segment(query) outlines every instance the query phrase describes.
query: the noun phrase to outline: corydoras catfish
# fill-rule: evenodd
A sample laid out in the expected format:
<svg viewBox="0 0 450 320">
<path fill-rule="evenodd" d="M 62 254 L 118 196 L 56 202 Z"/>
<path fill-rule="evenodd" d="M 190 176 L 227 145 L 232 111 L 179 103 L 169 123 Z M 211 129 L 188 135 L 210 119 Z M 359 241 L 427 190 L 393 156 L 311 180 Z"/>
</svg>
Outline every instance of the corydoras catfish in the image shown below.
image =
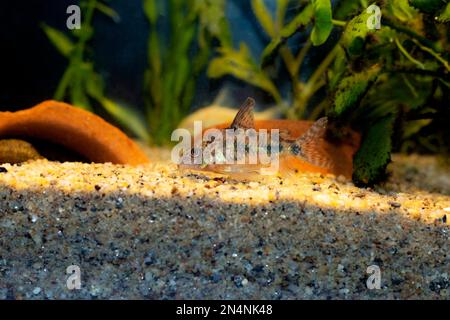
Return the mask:
<svg viewBox="0 0 450 320">
<path fill-rule="evenodd" d="M 290 120 L 266 120 L 254 121 L 253 112 L 255 101 L 251 98 L 247 98 L 231 124 L 227 123 L 206 129 L 202 133 L 201 145 L 194 146 L 190 151 L 183 155 L 179 168 L 192 170 L 209 171 L 237 177 L 241 176 L 248 177 L 271 174 L 282 176 L 291 176 L 304 172 L 316 172 L 326 174 L 341 175 L 349 179 L 352 175 L 353 165 L 353 157 L 359 147 L 360 141 L 360 135 L 352 130 L 346 129 L 345 139 L 334 139 L 329 132 L 329 122 L 327 117 L 321 118 L 314 122 L 310 121 Z M 277 164 L 275 168 L 272 162 L 262 161 L 258 156 L 256 163 L 238 162 L 238 150 L 242 150 L 247 160 L 250 154 L 265 154 L 272 160 L 277 159 Z M 260 139 L 262 131 L 267 132 L 265 143 L 258 142 L 256 147 L 252 147 L 251 134 L 246 135 L 247 132 L 254 132 Z M 240 132 L 234 135 L 234 140 L 216 139 L 221 135 L 225 137 L 230 133 Z M 230 147 L 230 140 L 233 148 L 230 152 L 231 158 L 225 155 Z M 240 139 L 241 133 L 244 133 L 244 138 Z M 215 134 L 207 134 L 211 131 Z"/>
</svg>

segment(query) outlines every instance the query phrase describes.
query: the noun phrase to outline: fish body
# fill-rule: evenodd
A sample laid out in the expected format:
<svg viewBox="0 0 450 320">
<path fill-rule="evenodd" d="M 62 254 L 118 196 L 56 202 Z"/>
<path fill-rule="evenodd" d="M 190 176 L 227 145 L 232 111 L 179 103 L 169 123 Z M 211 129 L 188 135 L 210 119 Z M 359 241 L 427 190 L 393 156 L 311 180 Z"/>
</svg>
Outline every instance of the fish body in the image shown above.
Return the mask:
<svg viewBox="0 0 450 320">
<path fill-rule="evenodd" d="M 249 98 L 241 107 L 233 122 L 219 125 L 204 130 L 202 135 L 212 129 L 218 130 L 225 135 L 227 130 L 252 129 L 257 133 L 264 129 L 268 134 L 267 141 L 271 141 L 271 130 L 278 130 L 278 141 L 276 148 L 265 145 L 261 148 L 271 148 L 263 152 L 277 157 L 278 161 L 275 171 L 270 165 L 258 162 L 254 164 L 243 163 L 223 164 L 205 161 L 200 164 L 184 165 L 180 167 L 204 171 L 208 171 L 235 176 L 249 177 L 260 174 L 269 174 L 285 176 L 291 176 L 303 172 L 316 172 L 326 174 L 342 175 L 350 180 L 353 169 L 353 157 L 359 147 L 361 135 L 349 129 L 345 139 L 338 140 L 330 138 L 328 132 L 328 119 L 324 117 L 315 122 L 309 121 L 283 120 L 264 120 L 254 121 L 253 113 L 254 100 Z M 201 154 L 192 148 L 191 154 L 187 156 L 191 160 Z M 215 143 L 223 143 L 224 142 L 207 141 L 202 144 L 203 149 Z M 249 153 L 247 146 L 245 143 L 244 150 Z"/>
</svg>

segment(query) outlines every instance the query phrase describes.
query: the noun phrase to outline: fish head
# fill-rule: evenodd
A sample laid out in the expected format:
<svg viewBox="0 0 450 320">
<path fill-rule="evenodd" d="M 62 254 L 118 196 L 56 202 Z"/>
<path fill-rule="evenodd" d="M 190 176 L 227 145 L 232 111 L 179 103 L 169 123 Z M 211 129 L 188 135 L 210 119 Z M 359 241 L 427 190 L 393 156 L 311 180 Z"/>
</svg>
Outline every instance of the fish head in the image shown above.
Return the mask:
<svg viewBox="0 0 450 320">
<path fill-rule="evenodd" d="M 201 137 L 197 137 L 193 142 L 193 147 L 187 152 L 181 155 L 181 160 L 178 168 L 197 170 L 223 172 L 233 170 L 233 164 L 227 164 L 227 159 L 225 155 L 227 154 L 227 148 L 232 147 L 225 143 L 226 130 L 240 131 L 254 128 L 254 123 L 253 108 L 256 102 L 252 99 L 248 98 L 240 108 L 232 123 L 226 128 L 210 128 L 204 131 Z"/>
</svg>

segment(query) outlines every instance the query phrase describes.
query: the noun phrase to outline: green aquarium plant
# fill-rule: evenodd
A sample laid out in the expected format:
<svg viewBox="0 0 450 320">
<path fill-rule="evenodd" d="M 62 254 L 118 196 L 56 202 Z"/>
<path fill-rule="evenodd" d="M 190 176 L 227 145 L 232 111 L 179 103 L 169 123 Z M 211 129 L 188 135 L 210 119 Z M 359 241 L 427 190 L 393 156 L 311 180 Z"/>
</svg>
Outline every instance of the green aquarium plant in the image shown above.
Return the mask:
<svg viewBox="0 0 450 320">
<path fill-rule="evenodd" d="M 279 89 L 271 76 L 270 67 L 274 60 L 279 57 L 283 62 L 288 72 L 291 83 L 292 95 L 292 105 L 287 114 L 289 118 L 316 118 L 307 112 L 307 105 L 310 100 L 325 84 L 323 74 L 327 68 L 333 61 L 338 51 L 333 49 L 329 54 L 317 67 L 307 81 L 302 81 L 300 76 L 305 68 L 304 62 L 311 47 L 324 44 L 333 29 L 331 2 L 319 0 L 313 1 L 296 1 L 299 13 L 292 19 L 286 22 L 286 12 L 293 1 L 285 0 L 278 0 L 275 14 L 270 13 L 263 0 L 250 0 L 255 15 L 264 31 L 271 39 L 261 56 L 259 62 L 254 60 L 245 43 L 241 43 L 239 49 L 223 45 L 219 50 L 219 56 L 212 60 L 209 66 L 208 73 L 210 77 L 217 78 L 226 75 L 231 75 L 256 86 L 269 93 L 278 104 L 283 102 Z M 294 52 L 287 44 L 288 39 L 300 32 L 305 31 L 311 26 L 310 38 L 298 52 Z"/>
<path fill-rule="evenodd" d="M 441 117 L 449 113 L 448 99 L 450 74 L 449 62 L 450 50 L 448 39 L 449 27 L 445 13 L 445 1 L 441 1 L 442 6 L 424 7 L 419 8 L 415 5 L 420 1 L 399 0 L 379 2 L 382 15 L 380 29 L 369 29 L 367 21 L 372 15 L 361 7 L 358 14 L 349 21 L 343 32 L 340 43 L 345 57 L 341 62 L 337 61 L 330 71 L 330 77 L 337 85 L 328 88 L 332 102 L 327 113 L 342 122 L 355 124 L 363 133 L 362 145 L 354 160 L 354 181 L 363 184 L 371 184 L 385 177 L 385 169 L 390 160 L 391 150 L 407 151 L 404 146 L 411 140 L 421 140 L 428 134 L 420 135 L 421 131 L 438 126 L 439 135 L 449 131 L 441 124 Z M 442 140 L 434 143 L 442 154 L 449 145 Z"/>
<path fill-rule="evenodd" d="M 68 65 L 55 92 L 54 99 L 69 102 L 78 107 L 95 112 L 94 105 L 98 105 L 103 108 L 125 129 L 144 142 L 161 145 L 170 143 L 171 133 L 189 112 L 195 91 L 197 77 L 206 68 L 214 40 L 218 40 L 221 44 L 226 45 L 230 39 L 224 13 L 225 0 L 171 0 L 167 1 L 143 0 L 143 10 L 149 22 L 150 30 L 148 41 L 148 68 L 145 72 L 144 88 L 145 96 L 145 116 L 136 109 L 119 104 L 106 96 L 102 76 L 96 72 L 92 58 L 88 53 L 87 46 L 94 35 L 93 20 L 95 13 L 100 12 L 109 16 L 117 22 L 119 15 L 101 0 L 80 0 L 82 12 L 82 24 L 80 29 L 76 29 L 67 34 L 45 24 L 42 25 L 43 30 L 59 52 L 68 59 Z M 164 16 L 169 16 L 169 38 L 162 38 L 159 21 Z"/>
<path fill-rule="evenodd" d="M 290 77 L 292 95 L 291 104 L 286 114 L 289 119 L 316 119 L 324 113 L 334 120 L 333 133 L 337 136 L 344 136 L 342 127 L 350 125 L 360 130 L 363 136 L 361 147 L 354 159 L 354 182 L 365 185 L 377 182 L 386 176 L 386 168 L 391 158 L 391 150 L 404 150 L 411 140 L 420 141 L 429 147 L 445 148 L 445 133 L 449 131 L 442 123 L 441 117 L 449 114 L 448 98 L 449 94 L 449 34 L 449 4 L 447 0 L 429 1 L 388 0 L 375 2 L 347 0 L 335 1 L 333 8 L 331 0 L 296 1 L 297 14 L 286 22 L 286 11 L 292 3 L 288 0 L 278 0 L 276 12 L 270 13 L 263 0 L 251 0 L 255 16 L 270 39 L 258 62 L 254 60 L 245 44 L 241 44 L 239 49 L 223 45 L 218 51 L 218 55 L 210 64 L 208 71 L 212 78 L 231 75 L 256 86 L 269 93 L 277 104 L 287 100 L 282 97 L 274 79 L 273 67 L 281 60 Z M 324 59 L 305 78 L 306 68 L 305 59 L 314 47 L 320 47 L 327 51 Z M 288 43 L 298 33 L 309 35 L 296 52 Z M 433 141 L 420 136 L 420 132 L 434 125 L 441 126 L 435 129 L 436 136 Z M 339 39 L 329 38 L 334 29 Z"/>
<path fill-rule="evenodd" d="M 171 133 L 189 112 L 195 93 L 198 76 L 206 70 L 210 57 L 214 40 L 223 46 L 230 46 L 230 37 L 227 22 L 225 18 L 225 0 L 170 0 L 166 1 L 144 0 L 144 10 L 150 24 L 150 32 L 148 40 L 148 68 L 145 72 L 144 84 L 145 88 L 146 111 L 148 123 L 151 130 L 153 142 L 160 145 L 170 142 Z M 168 19 L 169 37 L 161 38 L 159 21 L 165 12 Z"/>
<path fill-rule="evenodd" d="M 93 103 L 102 107 L 123 127 L 144 141 L 149 142 L 150 138 L 145 122 L 141 121 L 141 116 L 136 110 L 117 103 L 106 96 L 102 76 L 95 71 L 93 59 L 88 53 L 88 44 L 94 35 L 93 20 L 95 13 L 99 12 L 110 17 L 115 21 L 119 21 L 119 14 L 100 0 L 80 0 L 81 16 L 81 27 L 70 31 L 70 35 L 45 24 L 41 25 L 48 38 L 55 47 L 68 61 L 67 67 L 58 85 L 53 99 L 60 101 L 68 101 L 75 106 L 86 110 L 93 111 Z"/>
</svg>

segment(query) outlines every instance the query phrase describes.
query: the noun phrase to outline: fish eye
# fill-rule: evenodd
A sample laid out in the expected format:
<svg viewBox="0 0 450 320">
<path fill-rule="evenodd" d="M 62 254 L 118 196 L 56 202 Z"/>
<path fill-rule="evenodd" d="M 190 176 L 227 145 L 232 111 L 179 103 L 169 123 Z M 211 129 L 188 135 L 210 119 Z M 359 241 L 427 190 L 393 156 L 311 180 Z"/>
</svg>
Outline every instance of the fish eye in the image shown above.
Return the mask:
<svg viewBox="0 0 450 320">
<path fill-rule="evenodd" d="M 298 144 L 294 144 L 290 146 L 290 151 L 295 155 L 299 155 L 301 152 L 302 151 L 300 146 Z"/>
</svg>

